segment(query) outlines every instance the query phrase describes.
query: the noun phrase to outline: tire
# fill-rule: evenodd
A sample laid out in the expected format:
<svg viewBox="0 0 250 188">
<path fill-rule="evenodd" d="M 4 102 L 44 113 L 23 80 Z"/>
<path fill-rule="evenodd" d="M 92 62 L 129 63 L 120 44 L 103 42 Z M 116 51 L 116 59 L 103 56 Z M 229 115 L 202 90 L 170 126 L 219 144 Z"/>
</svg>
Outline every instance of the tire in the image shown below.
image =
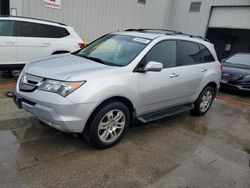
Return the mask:
<svg viewBox="0 0 250 188">
<path fill-rule="evenodd" d="M 105 149 L 113 146 L 117 144 L 122 138 L 126 132 L 128 127 L 129 127 L 131 119 L 130 113 L 127 107 L 127 106 L 120 102 L 116 101 L 115 101 L 104 105 L 99 108 L 98 109 L 95 113 L 90 123 L 86 129 L 83 134 L 85 138 L 86 141 L 96 148 L 101 149 Z"/>
<path fill-rule="evenodd" d="M 210 108 L 213 102 L 215 95 L 215 90 L 211 86 L 207 86 L 209 87 L 204 88 L 202 92 L 200 94 L 198 98 L 194 103 L 194 108 L 195 109 L 191 110 L 191 114 L 197 116 L 201 116 L 207 113 L 207 112 Z"/>
</svg>

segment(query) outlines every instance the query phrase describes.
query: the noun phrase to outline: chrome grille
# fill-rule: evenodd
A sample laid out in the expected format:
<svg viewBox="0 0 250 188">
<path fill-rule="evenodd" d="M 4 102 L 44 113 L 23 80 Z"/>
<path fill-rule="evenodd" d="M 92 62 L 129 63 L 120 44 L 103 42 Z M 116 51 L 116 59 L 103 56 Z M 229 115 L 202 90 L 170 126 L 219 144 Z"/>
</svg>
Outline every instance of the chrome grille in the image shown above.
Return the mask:
<svg viewBox="0 0 250 188">
<path fill-rule="evenodd" d="M 230 81 L 236 81 L 241 79 L 245 76 L 239 74 L 235 74 L 226 72 L 222 72 L 222 78 Z"/>
<path fill-rule="evenodd" d="M 41 85 L 41 84 L 44 79 L 44 78 L 28 74 L 24 74 L 21 78 L 19 85 L 19 89 L 22 91 L 27 92 L 31 92 L 36 90 L 39 85 Z"/>
</svg>

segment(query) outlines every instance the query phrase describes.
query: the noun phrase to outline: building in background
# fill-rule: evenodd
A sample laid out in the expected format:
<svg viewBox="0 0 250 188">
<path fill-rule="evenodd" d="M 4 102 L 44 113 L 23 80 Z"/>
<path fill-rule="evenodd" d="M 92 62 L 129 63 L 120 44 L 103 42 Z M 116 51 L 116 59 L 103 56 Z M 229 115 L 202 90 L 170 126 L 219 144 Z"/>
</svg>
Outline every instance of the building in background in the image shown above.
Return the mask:
<svg viewBox="0 0 250 188">
<path fill-rule="evenodd" d="M 160 28 L 171 29 L 195 35 L 205 36 L 214 43 L 219 57 L 221 59 L 238 52 L 250 52 L 250 0 L 125 0 L 36 0 L 0 0 L 0 14 L 10 14 L 14 15 L 32 17 L 62 22 L 74 27 L 81 37 L 90 41 L 106 33 L 131 28 Z"/>
<path fill-rule="evenodd" d="M 170 17 L 170 21 L 169 28 L 191 34 L 204 36 L 210 40 L 215 46 L 219 59 L 225 58 L 232 54 L 239 52 L 250 52 L 250 0 L 173 0 L 172 5 Z"/>
</svg>

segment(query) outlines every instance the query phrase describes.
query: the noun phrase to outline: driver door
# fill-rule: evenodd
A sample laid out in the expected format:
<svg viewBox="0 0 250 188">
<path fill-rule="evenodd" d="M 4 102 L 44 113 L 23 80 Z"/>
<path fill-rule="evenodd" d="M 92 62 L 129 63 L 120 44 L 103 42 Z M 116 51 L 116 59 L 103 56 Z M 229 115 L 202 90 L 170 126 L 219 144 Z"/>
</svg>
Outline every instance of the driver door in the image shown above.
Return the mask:
<svg viewBox="0 0 250 188">
<path fill-rule="evenodd" d="M 178 104 L 178 94 L 177 96 L 178 87 L 182 81 L 179 76 L 178 71 L 179 67 L 176 67 L 176 62 L 177 58 L 176 54 L 177 48 L 177 42 L 174 40 L 166 40 L 158 43 L 146 54 L 141 63 L 145 66 L 149 61 L 155 61 L 163 64 L 163 69 L 159 72 L 151 72 L 149 71 L 145 73 L 139 73 L 139 88 L 140 102 L 140 106 L 138 110 L 138 114 L 143 114 L 148 113 L 170 107 Z"/>
</svg>

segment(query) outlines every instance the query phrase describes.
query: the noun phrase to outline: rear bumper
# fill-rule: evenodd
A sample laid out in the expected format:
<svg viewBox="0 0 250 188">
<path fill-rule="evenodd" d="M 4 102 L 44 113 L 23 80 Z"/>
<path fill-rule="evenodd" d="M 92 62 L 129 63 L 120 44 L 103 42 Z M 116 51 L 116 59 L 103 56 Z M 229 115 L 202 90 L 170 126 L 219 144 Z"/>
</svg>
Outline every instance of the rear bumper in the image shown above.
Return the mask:
<svg viewBox="0 0 250 188">
<path fill-rule="evenodd" d="M 36 116 L 38 119 L 50 126 L 61 131 L 68 132 L 80 133 L 82 132 L 89 117 L 97 104 L 95 103 L 86 103 L 80 104 L 74 103 L 59 95 L 52 93 L 41 91 L 36 91 L 31 93 L 21 92 L 16 91 L 14 94 L 13 100 L 19 108 L 22 108 Z"/>
</svg>

